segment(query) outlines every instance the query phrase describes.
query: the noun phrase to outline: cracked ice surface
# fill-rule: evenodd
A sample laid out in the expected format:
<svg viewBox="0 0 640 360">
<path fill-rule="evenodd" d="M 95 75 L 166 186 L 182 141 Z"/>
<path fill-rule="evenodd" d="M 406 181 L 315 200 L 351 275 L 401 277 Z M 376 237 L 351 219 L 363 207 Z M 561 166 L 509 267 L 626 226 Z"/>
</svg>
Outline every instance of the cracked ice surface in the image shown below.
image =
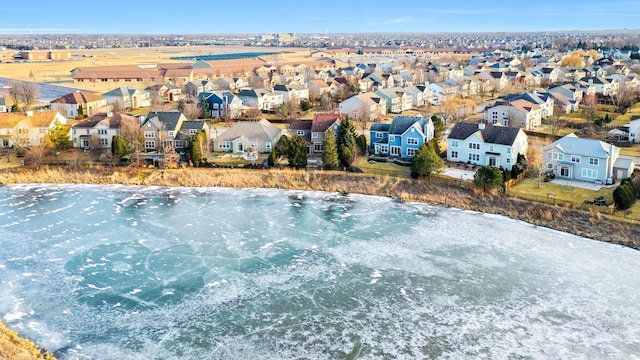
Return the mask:
<svg viewBox="0 0 640 360">
<path fill-rule="evenodd" d="M 70 185 L 21 185 L 0 188 L 0 314 L 8 325 L 56 353 L 59 358 L 141 359 L 350 358 L 531 358 L 631 358 L 640 352 L 640 277 L 636 276 L 640 252 L 553 231 L 497 216 L 414 203 L 399 204 L 385 198 L 315 192 L 206 188 L 179 188 Z"/>
</svg>

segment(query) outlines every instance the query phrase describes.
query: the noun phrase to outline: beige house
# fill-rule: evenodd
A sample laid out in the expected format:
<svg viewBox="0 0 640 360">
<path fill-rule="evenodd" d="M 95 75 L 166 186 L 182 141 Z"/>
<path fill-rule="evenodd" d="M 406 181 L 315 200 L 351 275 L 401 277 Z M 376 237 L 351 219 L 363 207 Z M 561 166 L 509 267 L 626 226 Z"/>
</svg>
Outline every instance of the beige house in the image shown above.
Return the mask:
<svg viewBox="0 0 640 360">
<path fill-rule="evenodd" d="M 55 126 L 56 121 L 63 125 L 67 125 L 67 119 L 58 112 L 54 111 L 34 112 L 30 111 L 25 113 L 0 113 L 0 148 L 26 147 L 40 145 L 44 143 L 49 130 Z"/>
<path fill-rule="evenodd" d="M 91 116 L 97 113 L 111 111 L 111 106 L 107 104 L 107 99 L 97 93 L 86 91 L 76 91 L 55 99 L 51 101 L 50 105 L 52 110 L 58 112 L 67 118 L 76 118 L 82 115 L 87 116 Z"/>
</svg>

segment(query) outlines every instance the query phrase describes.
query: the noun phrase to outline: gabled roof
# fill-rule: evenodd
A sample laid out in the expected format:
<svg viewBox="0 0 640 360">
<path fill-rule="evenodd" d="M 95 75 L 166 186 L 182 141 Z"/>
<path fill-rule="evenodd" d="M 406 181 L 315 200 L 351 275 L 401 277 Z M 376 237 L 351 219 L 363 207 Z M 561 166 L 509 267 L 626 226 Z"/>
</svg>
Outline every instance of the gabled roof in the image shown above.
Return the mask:
<svg viewBox="0 0 640 360">
<path fill-rule="evenodd" d="M 22 121 L 26 121 L 32 127 L 49 127 L 57 116 L 60 117 L 62 116 L 56 111 L 45 111 L 41 112 L 37 111 L 31 114 L 30 116 L 26 113 L 16 112 L 4 113 L 0 113 L 0 128 L 12 128 L 19 124 Z"/>
<path fill-rule="evenodd" d="M 370 127 L 370 131 L 384 132 L 388 132 L 390 128 L 391 124 L 389 123 L 373 123 Z"/>
<path fill-rule="evenodd" d="M 427 124 L 431 119 L 427 117 L 421 116 L 394 116 L 388 132 L 391 134 L 399 135 L 403 134 L 412 126 L 417 123 L 418 123 L 422 131 L 423 126 Z"/>
<path fill-rule="evenodd" d="M 324 114 L 320 113 L 315 113 L 312 121 L 312 125 L 311 132 L 320 132 L 324 133 L 327 129 L 335 123 L 340 124 L 342 120 L 345 116 L 337 113 Z"/>
<path fill-rule="evenodd" d="M 234 126 L 227 130 L 217 137 L 216 141 L 232 141 L 242 137 L 252 140 L 261 141 L 274 141 L 282 131 L 281 129 L 273 125 L 265 119 L 261 119 L 260 121 L 245 121 L 237 122 Z"/>
<path fill-rule="evenodd" d="M 176 130 L 176 128 L 181 119 L 184 120 L 184 116 L 181 112 L 177 111 L 173 111 L 159 112 L 155 111 L 153 112 L 149 112 L 144 120 L 143 124 L 149 121 L 154 121 L 159 123 L 163 125 L 164 130 Z"/>
<path fill-rule="evenodd" d="M 612 148 L 616 150 L 616 147 L 599 140 L 582 138 L 578 138 L 573 132 L 544 147 L 543 150 L 547 151 L 556 148 L 564 153 L 602 158 L 606 158 L 612 156 L 611 152 Z"/>
<path fill-rule="evenodd" d="M 465 140 L 474 134 L 479 133 L 478 135 L 485 143 L 505 145 L 512 145 L 518 135 L 522 130 L 518 128 L 507 127 L 486 125 L 484 129 L 480 129 L 478 124 L 460 123 L 456 123 L 450 133 L 448 137 L 450 139 Z"/>
<path fill-rule="evenodd" d="M 303 130 L 310 131 L 312 127 L 312 121 L 306 120 L 297 120 L 292 122 L 290 126 L 291 130 Z"/>
<path fill-rule="evenodd" d="M 117 113 L 98 113 L 72 126 L 72 128 L 93 128 L 101 123 L 113 129 L 117 129 L 121 128 L 122 124 L 128 122 L 138 124 L 138 118 L 134 116 L 129 115 L 116 112 Z"/>
<path fill-rule="evenodd" d="M 64 104 L 84 104 L 97 101 L 106 100 L 102 96 L 96 93 L 87 91 L 77 91 L 65 95 L 56 99 L 52 100 L 51 103 Z"/>
</svg>

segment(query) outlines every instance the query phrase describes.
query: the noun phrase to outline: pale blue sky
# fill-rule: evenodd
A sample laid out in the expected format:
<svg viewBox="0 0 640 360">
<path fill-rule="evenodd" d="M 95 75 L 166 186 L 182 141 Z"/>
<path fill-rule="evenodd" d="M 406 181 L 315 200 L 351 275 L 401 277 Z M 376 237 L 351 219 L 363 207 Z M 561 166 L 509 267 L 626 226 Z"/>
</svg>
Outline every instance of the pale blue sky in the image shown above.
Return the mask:
<svg viewBox="0 0 640 360">
<path fill-rule="evenodd" d="M 3 0 L 0 4 L 0 34 L 27 33 L 83 33 L 154 34 L 263 33 L 286 32 L 311 33 L 380 32 L 478 32 L 631 29 L 640 29 L 640 0 L 596 1 L 592 0 L 520 1 L 498 1 L 488 2 L 461 0 L 407 0 L 403 1 L 355 0 L 333 0 L 296 2 L 279 0 L 273 1 L 246 0 L 242 1 L 196 0 L 165 1 L 115 0 L 102 2 L 73 0 L 56 1 L 46 0 L 32 0 L 25 2 L 14 0 Z"/>
</svg>

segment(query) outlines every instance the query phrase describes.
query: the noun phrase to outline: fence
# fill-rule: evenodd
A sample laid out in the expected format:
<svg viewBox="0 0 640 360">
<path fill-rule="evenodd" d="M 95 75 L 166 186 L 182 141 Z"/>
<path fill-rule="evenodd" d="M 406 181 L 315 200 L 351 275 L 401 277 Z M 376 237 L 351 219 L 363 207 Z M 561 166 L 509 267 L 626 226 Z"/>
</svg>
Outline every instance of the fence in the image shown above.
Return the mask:
<svg viewBox="0 0 640 360">
<path fill-rule="evenodd" d="M 556 206 L 566 207 L 572 209 L 578 209 L 588 211 L 596 211 L 602 214 L 604 214 L 622 218 L 633 221 L 640 222 L 640 212 L 616 209 L 614 205 L 608 206 L 599 206 L 591 204 L 583 203 L 560 199 L 556 199 L 555 194 L 544 195 L 521 193 L 506 188 L 505 195 L 513 198 L 544 203 Z"/>
</svg>

